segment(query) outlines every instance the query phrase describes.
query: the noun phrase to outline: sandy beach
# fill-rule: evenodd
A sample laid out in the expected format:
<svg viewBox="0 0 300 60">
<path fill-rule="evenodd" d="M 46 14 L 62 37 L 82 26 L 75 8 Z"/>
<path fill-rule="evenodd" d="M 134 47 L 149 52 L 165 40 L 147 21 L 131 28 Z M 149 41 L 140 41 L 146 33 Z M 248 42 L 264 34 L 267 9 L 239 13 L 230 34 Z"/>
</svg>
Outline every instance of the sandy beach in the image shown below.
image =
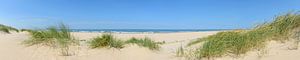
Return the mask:
<svg viewBox="0 0 300 60">
<path fill-rule="evenodd" d="M 157 51 L 152 51 L 146 48 L 137 46 L 135 45 L 126 45 L 126 47 L 122 49 L 118 50 L 119 49 L 108 49 L 104 48 L 100 49 L 90 49 L 85 42 L 89 40 L 94 37 L 102 35 L 100 33 L 78 32 L 72 32 L 72 35 L 76 37 L 77 39 L 81 40 L 81 45 L 76 47 L 72 48 L 72 53 L 75 55 L 69 56 L 60 56 L 56 49 L 52 49 L 47 47 L 38 47 L 36 46 L 26 47 L 20 43 L 24 40 L 29 39 L 29 35 L 25 32 L 8 34 L 0 34 L 1 38 L 0 39 L 0 60 L 187 60 L 184 58 L 175 56 L 175 52 L 178 47 L 186 45 L 191 40 L 199 38 L 204 37 L 217 33 L 219 31 L 209 31 L 207 32 L 189 32 L 167 33 L 137 33 L 133 34 L 117 33 L 114 34 L 116 38 L 124 40 L 128 39 L 132 37 L 139 37 L 137 38 L 147 37 L 151 38 L 156 41 L 164 41 L 167 43 L 162 45 L 161 46 L 161 50 Z M 284 60 L 286 59 L 291 60 L 298 59 L 300 55 L 300 50 L 288 50 L 287 48 L 287 44 L 275 42 L 276 41 L 271 41 L 267 46 L 265 54 L 261 57 L 262 56 L 258 54 L 258 51 L 249 52 L 244 56 L 239 58 L 235 58 L 227 56 L 227 57 L 216 58 L 216 60 L 271 60 Z"/>
<path fill-rule="evenodd" d="M 226 0 L 5 0 L 0 2 L 0 60 L 300 60 L 300 0 Z"/>
<path fill-rule="evenodd" d="M 128 39 L 132 37 L 136 37 L 140 38 L 144 37 L 148 37 L 156 41 L 160 41 L 161 42 L 165 40 L 166 44 L 161 45 L 161 50 L 157 51 L 152 51 L 146 48 L 137 46 L 135 45 L 128 45 L 124 48 L 119 50 L 117 49 L 105 49 L 107 48 L 99 49 L 90 49 L 84 41 L 81 42 L 81 46 L 76 47 L 71 51 L 75 54 L 71 56 L 60 56 L 58 52 L 54 49 L 53 49 L 46 47 L 38 47 L 36 46 L 26 47 L 20 43 L 24 40 L 29 39 L 29 34 L 25 32 L 8 34 L 1 34 L 0 43 L 0 60 L 180 60 L 183 58 L 175 57 L 175 53 L 176 49 L 182 45 L 184 45 L 191 40 L 203 37 L 217 33 L 217 31 L 211 31 L 209 32 L 190 32 L 168 33 L 138 33 L 132 34 L 116 33 L 114 34 L 116 38 L 124 40 Z M 72 35 L 74 35 L 77 39 L 82 40 L 90 40 L 90 39 L 101 35 L 101 33 L 76 32 L 73 32 Z"/>
</svg>

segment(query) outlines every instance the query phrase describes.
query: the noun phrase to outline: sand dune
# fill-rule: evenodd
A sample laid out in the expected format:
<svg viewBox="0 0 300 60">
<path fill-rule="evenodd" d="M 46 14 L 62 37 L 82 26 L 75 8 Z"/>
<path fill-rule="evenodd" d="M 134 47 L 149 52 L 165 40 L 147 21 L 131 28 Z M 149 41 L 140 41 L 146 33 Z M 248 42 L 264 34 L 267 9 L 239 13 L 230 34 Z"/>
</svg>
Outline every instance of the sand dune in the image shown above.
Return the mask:
<svg viewBox="0 0 300 60">
<path fill-rule="evenodd" d="M 209 32 L 191 32 L 169 33 L 138 33 L 132 34 L 120 33 L 116 33 L 114 34 L 117 38 L 125 40 L 130 38 L 133 37 L 148 37 L 153 39 L 156 41 L 164 41 L 167 43 L 163 45 L 162 45 L 160 51 L 152 51 L 146 48 L 141 47 L 134 45 L 126 45 L 126 47 L 122 49 L 118 50 L 119 49 L 89 49 L 86 43 L 82 42 L 80 46 L 75 46 L 77 47 L 72 48 L 72 52 L 75 54 L 71 56 L 60 56 L 58 52 L 54 49 L 53 49 L 46 47 L 41 47 L 37 48 L 37 46 L 25 47 L 26 46 L 19 44 L 24 40 L 29 39 L 29 37 L 28 33 L 22 32 L 23 33 L 4 34 L 0 34 L 0 60 L 184 60 L 184 58 L 174 56 L 177 48 L 188 43 L 189 41 L 194 39 L 203 37 L 217 33 L 217 31 L 211 31 Z M 267 53 L 261 58 L 258 56 L 257 51 L 249 52 L 248 54 L 241 58 L 224 57 L 220 58 L 216 58 L 216 60 L 271 60 L 296 60 L 299 58 L 300 54 L 300 50 L 288 50 L 287 48 L 287 44 L 278 43 L 273 41 L 268 44 L 266 49 Z M 77 32 L 73 32 L 72 35 L 81 40 L 89 40 L 94 37 L 101 35 L 101 33 L 97 33 Z"/>
<path fill-rule="evenodd" d="M 5 34 L 1 34 L 0 43 L 0 60 L 100 60 L 151 60 L 178 60 L 181 58 L 175 57 L 174 56 L 174 52 L 181 43 L 177 43 L 177 40 L 178 41 L 187 41 L 193 39 L 210 35 L 215 33 L 217 32 L 197 32 L 177 33 L 150 33 L 130 34 L 124 34 L 120 33 L 118 34 L 114 34 L 116 37 L 124 40 L 128 39 L 132 37 L 148 37 L 153 39 L 156 41 L 164 41 L 171 44 L 165 44 L 160 47 L 162 47 L 160 51 L 152 51 L 146 48 L 141 47 L 133 45 L 129 45 L 125 48 L 120 50 L 116 49 L 89 49 L 86 44 L 87 43 L 82 43 L 82 45 L 72 49 L 75 50 L 71 52 L 76 53 L 72 56 L 59 56 L 59 53 L 53 49 L 45 47 L 40 47 L 38 48 L 37 46 L 25 47 L 26 46 L 19 44 L 24 40 L 25 40 L 29 38 L 28 33 L 24 33 Z M 102 34 L 100 33 L 87 33 L 75 32 L 71 34 L 73 35 L 80 40 L 88 40 L 94 37 L 99 36 Z M 176 43 L 169 43 L 171 42 L 176 42 Z"/>
</svg>

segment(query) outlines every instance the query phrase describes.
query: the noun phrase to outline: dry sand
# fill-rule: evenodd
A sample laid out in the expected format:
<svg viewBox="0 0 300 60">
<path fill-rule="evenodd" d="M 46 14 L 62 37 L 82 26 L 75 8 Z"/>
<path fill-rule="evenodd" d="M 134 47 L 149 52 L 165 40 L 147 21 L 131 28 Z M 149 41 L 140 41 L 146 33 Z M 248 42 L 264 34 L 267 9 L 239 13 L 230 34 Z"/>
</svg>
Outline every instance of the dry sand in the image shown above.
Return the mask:
<svg viewBox="0 0 300 60">
<path fill-rule="evenodd" d="M 60 56 L 58 52 L 54 49 L 49 48 L 45 47 L 39 47 L 35 46 L 29 47 L 24 47 L 26 46 L 19 44 L 23 41 L 29 38 L 29 37 L 28 33 L 22 32 L 23 33 L 4 34 L 0 34 L 0 60 L 184 60 L 184 58 L 176 57 L 175 56 L 175 52 L 177 48 L 183 45 L 185 45 L 190 41 L 194 39 L 208 36 L 217 33 L 217 31 L 212 31 L 208 32 L 189 32 L 167 33 L 138 33 L 132 34 L 120 33 L 116 33 L 114 34 L 117 38 L 125 40 L 128 39 L 132 37 L 147 37 L 151 38 L 156 41 L 160 41 L 160 42 L 164 41 L 167 43 L 163 45 L 161 45 L 161 50 L 159 51 L 152 51 L 146 48 L 141 47 L 134 45 L 128 45 L 124 48 L 119 50 L 117 49 L 89 49 L 86 43 L 81 42 L 81 46 L 77 46 L 75 49 L 74 47 L 72 52 L 75 54 L 71 56 Z M 220 58 L 216 58 L 216 60 L 260 60 L 258 59 L 265 60 L 295 60 L 300 59 L 300 50 L 287 50 L 286 45 L 287 44 L 282 44 L 274 42 L 270 42 L 270 43 L 266 49 L 268 52 L 261 59 L 257 54 L 257 52 L 252 52 L 248 53 L 245 57 L 241 58 L 224 57 Z M 77 39 L 84 40 L 89 40 L 94 37 L 102 35 L 100 34 L 102 33 L 97 33 L 77 32 L 73 32 L 72 35 L 74 35 Z"/>
</svg>

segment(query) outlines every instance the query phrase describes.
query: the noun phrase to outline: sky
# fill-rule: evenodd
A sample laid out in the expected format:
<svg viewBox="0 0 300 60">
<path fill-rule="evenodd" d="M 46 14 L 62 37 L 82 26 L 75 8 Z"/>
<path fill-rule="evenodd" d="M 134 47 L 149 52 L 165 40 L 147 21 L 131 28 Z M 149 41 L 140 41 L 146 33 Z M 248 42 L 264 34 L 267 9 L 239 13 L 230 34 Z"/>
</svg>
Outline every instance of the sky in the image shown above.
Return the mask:
<svg viewBox="0 0 300 60">
<path fill-rule="evenodd" d="M 0 0 L 0 24 L 3 24 L 19 28 L 41 28 L 49 26 L 54 26 L 60 23 L 66 24 L 73 29 L 247 29 L 252 27 L 256 25 L 267 21 L 271 21 L 276 15 L 278 15 L 293 11 L 300 11 L 300 0 Z"/>
</svg>

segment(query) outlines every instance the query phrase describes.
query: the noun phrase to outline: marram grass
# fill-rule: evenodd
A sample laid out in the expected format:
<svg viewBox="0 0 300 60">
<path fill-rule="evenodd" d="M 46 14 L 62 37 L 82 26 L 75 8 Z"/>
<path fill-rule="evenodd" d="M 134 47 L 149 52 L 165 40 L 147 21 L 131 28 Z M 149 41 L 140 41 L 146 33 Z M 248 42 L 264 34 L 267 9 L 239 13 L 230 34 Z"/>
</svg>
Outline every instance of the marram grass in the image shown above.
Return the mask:
<svg viewBox="0 0 300 60">
<path fill-rule="evenodd" d="M 10 33 L 9 29 L 2 27 L 1 26 L 0 31 L 1 31 L 5 33 Z"/>
<path fill-rule="evenodd" d="M 32 37 L 28 40 L 26 40 L 22 43 L 25 44 L 27 46 L 39 45 L 40 46 L 46 46 L 54 48 L 56 48 L 60 49 L 60 53 L 64 56 L 66 56 L 70 55 L 69 48 L 70 50 L 70 46 L 74 45 L 78 45 L 77 39 L 76 41 L 72 36 L 71 36 L 69 28 L 63 24 L 62 24 L 58 27 L 50 27 L 45 30 L 33 30 L 29 31 L 29 32 L 31 36 Z"/>
<path fill-rule="evenodd" d="M 15 28 L 8 26 L 0 24 L 0 31 L 7 33 L 10 33 L 10 31 L 14 31 L 19 32 L 19 30 Z"/>
<path fill-rule="evenodd" d="M 160 46 L 160 44 L 163 44 L 165 42 L 156 42 L 151 39 L 146 37 L 144 38 L 134 38 L 134 37 L 126 41 L 127 44 L 137 44 L 139 46 L 146 47 L 151 50 L 159 50 Z"/>
<path fill-rule="evenodd" d="M 118 40 L 111 34 L 105 33 L 107 34 L 104 34 L 100 37 L 93 38 L 89 43 L 90 44 L 90 48 L 105 48 L 103 47 L 115 48 L 120 49 L 124 47 L 124 42 L 120 40 Z"/>
<path fill-rule="evenodd" d="M 23 32 L 25 31 L 28 32 L 34 31 L 30 29 L 22 29 L 19 31 Z"/>
<path fill-rule="evenodd" d="M 89 40 L 89 44 L 90 48 L 94 49 L 95 48 L 103 48 L 107 47 L 110 48 L 114 48 L 121 49 L 125 47 L 124 45 L 127 44 L 137 44 L 139 46 L 146 47 L 151 50 L 159 50 L 160 46 L 160 44 L 163 44 L 163 42 L 155 42 L 153 41 L 149 38 L 140 38 L 142 39 L 134 38 L 134 37 L 126 41 L 123 41 L 116 38 L 110 33 L 104 33 L 104 34 L 95 38 L 93 38 L 90 42 Z"/>
<path fill-rule="evenodd" d="M 213 35 L 193 41 L 188 44 L 188 46 L 191 46 L 201 42 L 204 42 L 204 44 L 194 52 L 196 58 L 202 59 L 203 58 L 208 58 L 208 59 L 216 57 L 221 57 L 227 55 L 235 56 L 239 56 L 248 52 L 252 50 L 258 49 L 263 49 L 265 46 L 267 41 L 272 40 L 286 42 L 284 41 L 289 41 L 294 39 L 295 38 L 300 37 L 298 33 L 300 32 L 300 14 L 298 13 L 288 13 L 283 15 L 277 16 L 274 20 L 274 21 L 268 23 L 262 24 L 250 30 L 230 31 L 222 32 L 216 33 L 218 34 Z M 295 42 L 300 42 L 298 41 L 297 41 Z"/>
</svg>

